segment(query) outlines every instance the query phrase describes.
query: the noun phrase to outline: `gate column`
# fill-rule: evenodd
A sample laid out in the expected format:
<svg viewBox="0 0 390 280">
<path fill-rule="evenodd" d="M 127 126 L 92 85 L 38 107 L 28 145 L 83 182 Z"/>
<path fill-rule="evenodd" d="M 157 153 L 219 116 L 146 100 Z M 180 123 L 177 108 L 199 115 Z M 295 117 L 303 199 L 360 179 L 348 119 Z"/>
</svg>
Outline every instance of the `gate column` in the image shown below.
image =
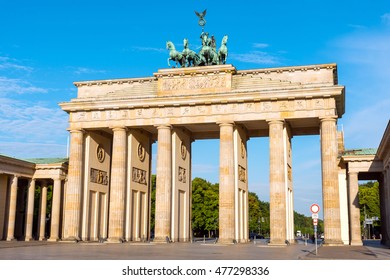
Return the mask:
<svg viewBox="0 0 390 280">
<path fill-rule="evenodd" d="M 108 242 L 117 243 L 124 241 L 125 227 L 125 203 L 126 181 L 126 170 L 127 148 L 127 135 L 126 128 L 122 127 L 113 128 L 113 143 L 112 154 L 111 177 L 110 194 L 109 219 Z"/>
<path fill-rule="evenodd" d="M 25 237 L 25 241 L 29 241 L 33 240 L 32 234 L 33 226 L 34 205 L 35 185 L 36 181 L 35 179 L 31 179 L 29 180 L 28 191 L 27 209 L 26 218 L 26 226 Z"/>
<path fill-rule="evenodd" d="M 11 179 L 11 183 L 9 201 L 9 210 L 8 225 L 7 236 L 6 241 L 11 241 L 15 239 L 14 235 L 15 229 L 16 209 L 17 203 L 18 183 L 18 176 L 14 175 Z"/>
<path fill-rule="evenodd" d="M 338 180 L 337 158 L 338 154 L 337 140 L 336 117 L 329 117 L 321 119 L 320 129 L 321 147 L 322 177 L 323 207 L 324 209 L 324 225 L 325 245 L 342 245 L 341 234 L 340 209 L 339 189 Z"/>
<path fill-rule="evenodd" d="M 284 124 L 284 120 L 272 120 L 268 122 L 269 124 L 270 159 L 270 245 L 285 245 L 285 241 L 287 238 L 286 201 L 285 170 L 284 145 L 284 139 L 283 134 Z"/>
<path fill-rule="evenodd" d="M 81 206 L 82 175 L 83 171 L 83 156 L 84 136 L 82 130 L 70 130 L 70 154 L 69 159 L 68 180 L 65 192 L 64 224 L 63 226 L 64 232 L 63 240 L 70 241 L 76 241 L 80 240 L 80 228 Z"/>
<path fill-rule="evenodd" d="M 159 242 L 165 242 L 167 237 L 171 239 L 171 218 L 172 196 L 172 146 L 171 125 L 161 125 L 157 127 L 158 131 L 158 144 L 157 165 L 156 169 L 157 173 L 156 178 L 156 186 L 155 231 L 155 236 L 154 241 Z"/>
<path fill-rule="evenodd" d="M 361 234 L 360 223 L 360 212 L 358 192 L 358 173 L 349 171 L 348 174 L 348 184 L 349 208 L 350 230 L 350 245 L 362 246 Z"/>
<path fill-rule="evenodd" d="M 224 243 L 232 243 L 235 238 L 235 197 L 234 154 L 234 127 L 233 123 L 220 123 L 220 174 L 219 197 L 219 242 Z"/>
<path fill-rule="evenodd" d="M 60 216 L 61 196 L 61 192 L 62 180 L 58 178 L 57 178 L 55 179 L 54 180 L 53 188 L 52 205 L 51 222 L 50 239 L 47 241 L 58 241 L 59 239 L 59 234 Z"/>
</svg>

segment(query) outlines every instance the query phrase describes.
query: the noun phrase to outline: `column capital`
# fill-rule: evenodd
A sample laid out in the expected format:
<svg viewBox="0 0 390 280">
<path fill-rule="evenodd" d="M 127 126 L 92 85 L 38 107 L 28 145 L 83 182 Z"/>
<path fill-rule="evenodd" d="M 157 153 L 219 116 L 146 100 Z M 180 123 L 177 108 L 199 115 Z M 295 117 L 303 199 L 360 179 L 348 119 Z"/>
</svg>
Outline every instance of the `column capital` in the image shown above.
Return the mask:
<svg viewBox="0 0 390 280">
<path fill-rule="evenodd" d="M 355 175 L 356 174 L 357 176 L 359 172 L 357 171 L 351 170 L 350 172 L 348 169 L 348 175 Z"/>
<path fill-rule="evenodd" d="M 222 126 L 233 126 L 236 124 L 232 121 L 222 121 L 215 123 L 217 124 L 221 127 Z"/>
<path fill-rule="evenodd" d="M 121 126 L 117 126 L 113 127 L 110 127 L 111 130 L 115 132 L 116 131 L 127 131 L 127 127 Z"/>
<path fill-rule="evenodd" d="M 326 116 L 324 117 L 320 117 L 319 119 L 321 123 L 326 121 L 330 121 L 337 122 L 338 117 L 336 116 Z"/>
<path fill-rule="evenodd" d="M 156 127 L 158 129 L 172 129 L 172 125 L 170 124 L 157 124 L 159 125 L 154 125 L 154 127 Z"/>
<path fill-rule="evenodd" d="M 283 124 L 285 123 L 285 119 L 267 119 L 266 121 L 269 125 L 272 124 Z"/>
</svg>

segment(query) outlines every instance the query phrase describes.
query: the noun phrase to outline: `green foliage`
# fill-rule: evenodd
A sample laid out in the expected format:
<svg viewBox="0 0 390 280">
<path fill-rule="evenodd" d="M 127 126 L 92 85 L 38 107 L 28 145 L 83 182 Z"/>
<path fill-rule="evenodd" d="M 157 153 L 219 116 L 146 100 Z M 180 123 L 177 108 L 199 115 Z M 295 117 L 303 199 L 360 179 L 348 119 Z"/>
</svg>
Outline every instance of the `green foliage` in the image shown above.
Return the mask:
<svg viewBox="0 0 390 280">
<path fill-rule="evenodd" d="M 211 232 L 216 232 L 219 227 L 219 183 L 213 184 L 201 178 L 194 178 L 192 182 L 192 229 L 195 235 L 202 236 L 207 233 L 210 237 Z M 249 226 L 249 231 L 257 233 L 266 237 L 269 237 L 270 229 L 270 204 L 259 199 L 256 193 L 250 192 L 248 194 Z M 311 217 L 307 217 L 294 211 L 294 231 L 301 230 L 302 234 L 308 234 L 312 235 L 314 231 Z M 155 207 L 156 185 L 156 175 L 152 175 L 151 190 L 151 230 L 154 231 L 155 223 Z M 318 229 L 318 233 L 323 232 L 323 221 L 319 219 Z"/>
<path fill-rule="evenodd" d="M 155 208 L 156 190 L 156 175 L 152 175 L 151 180 L 151 213 L 150 228 L 153 233 L 155 229 Z"/>
<path fill-rule="evenodd" d="M 267 236 L 269 235 L 270 228 L 269 219 L 269 203 L 260 201 L 256 193 L 250 192 L 248 194 L 249 222 L 249 231 L 252 232 L 259 233 L 260 235 Z"/>
<path fill-rule="evenodd" d="M 380 220 L 380 204 L 379 187 L 379 183 L 377 182 L 368 182 L 365 184 L 359 185 L 359 193 L 360 215 L 360 221 L 364 221 L 367 216 L 367 218 L 378 217 Z"/>
<path fill-rule="evenodd" d="M 195 178 L 192 182 L 192 228 L 194 232 L 202 234 L 204 232 L 208 230 L 209 236 L 211 231 L 215 231 L 218 230 L 219 202 L 219 184 L 213 184 L 203 179 L 199 178 Z"/>
<path fill-rule="evenodd" d="M 311 217 L 307 217 L 294 211 L 294 232 L 296 235 L 296 231 L 299 230 L 305 235 L 307 234 L 312 235 L 314 234 L 314 230 L 313 221 Z M 323 231 L 323 221 L 319 219 L 317 229 L 317 233 L 322 233 Z"/>
</svg>

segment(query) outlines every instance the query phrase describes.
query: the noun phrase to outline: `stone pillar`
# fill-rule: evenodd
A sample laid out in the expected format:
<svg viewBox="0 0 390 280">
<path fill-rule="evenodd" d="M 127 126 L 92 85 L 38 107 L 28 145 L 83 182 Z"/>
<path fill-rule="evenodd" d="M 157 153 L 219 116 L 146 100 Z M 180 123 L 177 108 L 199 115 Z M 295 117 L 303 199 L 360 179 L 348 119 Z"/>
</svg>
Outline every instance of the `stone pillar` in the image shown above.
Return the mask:
<svg viewBox="0 0 390 280">
<path fill-rule="evenodd" d="M 46 219 L 47 199 L 47 182 L 45 181 L 44 180 L 41 184 L 41 196 L 39 216 L 39 239 L 40 241 L 45 240 Z"/>
<path fill-rule="evenodd" d="M 6 240 L 9 241 L 15 240 L 14 233 L 15 229 L 16 209 L 17 203 L 18 183 L 18 176 L 14 175 L 11 179 L 11 186 L 9 199 L 9 211 L 8 224 L 7 235 Z"/>
<path fill-rule="evenodd" d="M 322 172 L 322 187 L 323 197 L 324 219 L 324 230 L 325 240 L 324 245 L 342 245 L 341 234 L 340 207 L 338 179 L 337 158 L 338 154 L 337 145 L 337 137 L 336 118 L 327 118 L 321 119 L 320 135 L 321 141 L 321 150 Z"/>
<path fill-rule="evenodd" d="M 66 190 L 66 195 L 64 211 L 64 233 L 63 240 L 70 241 L 76 241 L 80 240 L 80 227 L 82 186 L 83 172 L 83 156 L 84 138 L 82 130 L 70 130 L 70 150 L 68 174 L 68 180 Z"/>
<path fill-rule="evenodd" d="M 126 189 L 126 171 L 127 149 L 127 132 L 125 127 L 118 127 L 113 129 L 113 139 L 112 156 L 110 190 L 109 219 L 108 242 L 119 243 L 124 241 L 125 227 L 125 211 Z"/>
<path fill-rule="evenodd" d="M 358 246 L 362 246 L 361 234 L 360 219 L 360 209 L 358 193 L 358 173 L 349 171 L 348 174 L 348 188 L 349 214 L 350 236 L 350 245 Z"/>
<path fill-rule="evenodd" d="M 47 241 L 58 241 L 59 239 L 59 232 L 60 216 L 61 196 L 61 186 L 62 182 L 61 179 L 57 178 L 58 179 L 54 179 L 53 192 L 52 200 L 51 221 L 50 239 Z"/>
<path fill-rule="evenodd" d="M 36 180 L 35 179 L 31 179 L 29 180 L 28 193 L 27 210 L 26 217 L 26 224 L 25 237 L 25 241 L 29 241 L 33 240 L 32 234 L 33 226 L 34 202 L 35 188 L 35 184 Z"/>
<path fill-rule="evenodd" d="M 171 125 L 161 125 L 157 127 L 158 131 L 158 144 L 156 186 L 155 226 L 155 236 L 154 241 L 159 242 L 166 242 L 166 237 L 171 238 L 171 224 L 172 190 L 172 146 Z"/>
<path fill-rule="evenodd" d="M 220 165 L 219 204 L 219 238 L 218 242 L 225 243 L 232 243 L 235 238 L 235 197 L 234 154 L 234 123 L 220 123 Z"/>
<path fill-rule="evenodd" d="M 270 237 L 270 245 L 285 245 L 285 241 L 287 238 L 287 230 L 286 226 L 287 222 L 286 217 L 286 189 L 285 182 L 284 145 L 285 145 L 283 136 L 284 122 L 283 120 L 271 120 L 269 123 L 270 162 Z"/>
</svg>

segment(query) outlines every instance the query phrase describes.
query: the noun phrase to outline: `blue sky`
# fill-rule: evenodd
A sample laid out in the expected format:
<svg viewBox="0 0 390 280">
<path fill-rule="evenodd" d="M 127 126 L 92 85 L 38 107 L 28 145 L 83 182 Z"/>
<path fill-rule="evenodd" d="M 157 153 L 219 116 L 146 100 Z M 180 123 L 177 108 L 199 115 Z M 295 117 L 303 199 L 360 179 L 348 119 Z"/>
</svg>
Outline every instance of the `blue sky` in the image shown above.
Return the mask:
<svg viewBox="0 0 390 280">
<path fill-rule="evenodd" d="M 207 8 L 206 31 L 215 35 L 218 45 L 224 34 L 229 34 L 228 46 L 229 50 L 228 63 L 233 64 L 238 70 L 261 68 L 329 63 L 338 63 L 339 84 L 346 86 L 346 112 L 338 124 L 344 129 L 346 148 L 374 147 L 378 146 L 390 116 L 390 2 L 385 0 L 373 1 L 308 1 L 204 1 L 98 1 L 25 1 L 2 1 L 0 12 L 0 153 L 19 158 L 44 157 L 66 157 L 67 133 L 67 114 L 60 110 L 58 103 L 77 97 L 73 81 L 152 76 L 158 69 L 167 67 L 168 52 L 165 48 L 165 41 L 170 40 L 181 50 L 183 38 L 188 38 L 192 49 L 196 49 L 200 44 L 199 37 L 200 31 L 194 11 L 202 11 Z M 310 204 L 315 203 L 322 205 L 319 136 L 293 137 L 293 159 L 295 198 L 295 210 L 308 216 Z M 268 138 L 253 138 L 248 142 L 249 156 L 249 189 L 259 194 L 261 200 L 269 200 L 268 174 Z M 215 140 L 205 141 L 193 142 L 193 174 L 213 182 L 218 182 L 219 141 Z M 152 149 L 155 156 L 156 145 Z"/>
</svg>

